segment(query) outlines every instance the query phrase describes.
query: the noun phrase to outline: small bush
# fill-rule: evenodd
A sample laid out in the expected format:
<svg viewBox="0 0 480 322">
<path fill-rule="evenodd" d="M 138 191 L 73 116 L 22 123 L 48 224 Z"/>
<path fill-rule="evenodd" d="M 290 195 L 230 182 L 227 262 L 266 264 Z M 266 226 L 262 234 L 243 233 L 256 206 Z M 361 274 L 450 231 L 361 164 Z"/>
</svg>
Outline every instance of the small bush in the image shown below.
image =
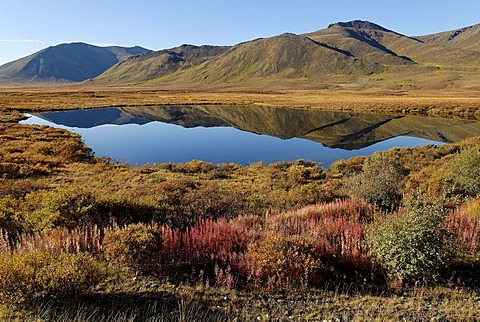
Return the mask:
<svg viewBox="0 0 480 322">
<path fill-rule="evenodd" d="M 97 222 L 99 216 L 97 200 L 94 193 L 85 189 L 73 188 L 63 188 L 50 191 L 40 191 L 27 195 L 27 201 L 30 205 L 31 210 L 27 212 L 26 219 L 32 226 L 33 230 L 39 231 L 46 230 L 56 227 L 64 227 L 72 229 L 81 226 Z"/>
<path fill-rule="evenodd" d="M 286 287 L 290 286 L 299 285 L 317 284 L 321 279 L 321 274 L 322 264 L 313 239 L 297 235 L 289 236 L 270 234 L 258 245 L 251 245 L 248 255 L 251 259 L 253 266 L 250 270 L 254 274 L 253 278 L 270 284 L 270 286 L 282 286 Z"/>
<path fill-rule="evenodd" d="M 404 176 L 405 171 L 402 167 L 400 163 L 386 154 L 376 153 L 371 157 L 366 159 L 364 163 L 362 173 L 355 177 L 356 181 L 353 190 L 354 195 L 364 199 L 380 210 L 387 211 L 392 211 L 398 207 L 401 199 L 401 181 Z"/>
<path fill-rule="evenodd" d="M 395 215 L 388 216 L 374 225 L 368 235 L 370 243 L 370 254 L 378 264 L 382 267 L 390 282 L 399 281 L 403 283 L 434 280 L 447 264 L 450 257 L 450 250 L 447 246 L 448 240 L 448 233 L 443 227 L 445 219 L 445 215 L 442 208 L 437 205 L 422 204 L 418 202 L 412 202 L 406 210 Z"/>
<path fill-rule="evenodd" d="M 123 228 L 106 231 L 103 243 L 104 247 L 104 253 L 106 258 L 110 263 L 122 266 L 127 266 L 138 272 L 150 272 L 155 271 L 158 263 L 158 258 L 162 245 L 162 237 L 160 228 L 156 225 L 132 224 Z"/>
<path fill-rule="evenodd" d="M 11 235 L 15 235 L 23 230 L 24 223 L 22 219 L 16 209 L 19 209 L 18 203 L 16 200 L 10 197 L 0 197 L 0 229 L 7 232 Z"/>
<path fill-rule="evenodd" d="M 23 304 L 35 304 L 39 300 L 56 300 L 71 297 L 85 293 L 89 288 L 99 282 L 103 273 L 102 265 L 91 256 L 83 253 L 75 254 L 54 254 L 47 251 L 39 250 L 34 250 L 29 252 L 0 253 L 0 300 L 5 303 L 16 305 Z"/>
<path fill-rule="evenodd" d="M 450 162 L 450 167 L 451 175 L 450 179 L 456 186 L 462 190 L 465 194 L 474 196 L 480 193 L 480 152 L 476 151 L 470 151 L 466 150 L 459 154 L 454 157 Z"/>
</svg>

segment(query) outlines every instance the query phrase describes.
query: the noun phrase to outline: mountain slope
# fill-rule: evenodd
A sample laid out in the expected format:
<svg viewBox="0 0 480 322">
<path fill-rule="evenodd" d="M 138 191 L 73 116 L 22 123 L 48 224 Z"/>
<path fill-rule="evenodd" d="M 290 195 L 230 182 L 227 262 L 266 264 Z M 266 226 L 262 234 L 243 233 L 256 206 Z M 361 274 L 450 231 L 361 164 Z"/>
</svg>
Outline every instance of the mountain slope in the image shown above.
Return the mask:
<svg viewBox="0 0 480 322">
<path fill-rule="evenodd" d="M 372 59 L 382 64 L 392 65 L 407 64 L 413 62 L 421 64 L 431 64 L 443 66 L 453 66 L 475 64 L 479 62 L 480 54 L 462 46 L 446 46 L 442 43 L 433 41 L 427 42 L 425 38 L 419 37 L 414 38 L 403 35 L 367 21 L 357 21 L 342 22 L 331 25 L 327 28 L 307 35 L 313 39 L 324 42 L 335 47 L 341 48 L 350 52 L 357 57 L 364 59 Z"/>
<path fill-rule="evenodd" d="M 110 47 L 100 47 L 82 43 L 73 43 L 69 44 L 62 44 L 47 48 L 28 56 L 1 66 L 0 67 L 0 82 L 46 82 L 69 81 L 77 82 L 93 78 L 97 76 L 118 62 L 128 57 L 148 52 L 148 50 L 140 47 L 127 48 L 114 46 Z"/>
<path fill-rule="evenodd" d="M 416 37 L 426 43 L 435 43 L 444 44 L 450 46 L 454 46 L 458 48 L 469 49 L 469 50 L 480 51 L 480 24 L 475 25 L 450 31 L 442 32 L 434 34 Z"/>
<path fill-rule="evenodd" d="M 385 38 L 399 39 L 408 38 L 408 37 L 397 33 L 370 22 L 356 20 L 358 21 L 343 22 L 332 24 L 327 28 L 305 35 L 312 39 L 318 41 L 325 43 L 331 46 L 348 52 L 360 59 L 376 61 L 377 63 L 391 65 L 400 65 L 413 64 L 412 58 L 401 56 L 383 44 Z M 410 39 L 414 42 L 417 40 Z"/>
<path fill-rule="evenodd" d="M 110 68 L 107 72 L 99 76 L 95 81 L 102 82 L 139 82 L 146 81 L 169 74 L 181 69 L 186 69 L 198 65 L 223 53 L 230 47 L 226 46 L 205 46 L 184 45 L 170 49 L 147 53 L 139 56 L 131 57 Z"/>
<path fill-rule="evenodd" d="M 161 82 L 188 82 L 212 84 L 222 84 L 249 83 L 268 80 L 272 81 L 279 80 L 305 80 L 312 81 L 325 79 L 333 74 L 350 75 L 367 75 L 383 71 L 383 67 L 374 62 L 367 62 L 357 59 L 350 54 L 303 36 L 288 33 L 269 38 L 263 38 L 235 45 L 223 54 L 202 64 L 187 70 L 168 75 L 157 80 Z"/>
<path fill-rule="evenodd" d="M 367 21 L 356 21 L 334 23 L 324 29 L 301 35 L 288 33 L 268 38 L 262 38 L 238 44 L 232 47 L 194 46 L 183 46 L 130 58 L 108 70 L 94 81 L 100 84 L 131 83 L 142 83 L 172 87 L 221 86 L 288 87 L 354 84 L 362 88 L 377 86 L 394 89 L 405 88 L 441 89 L 455 87 L 475 88 L 480 85 L 480 51 L 473 50 L 478 43 L 478 25 L 447 33 L 421 37 L 409 37 Z M 446 44 L 442 39 L 451 37 L 455 34 L 456 41 Z"/>
</svg>

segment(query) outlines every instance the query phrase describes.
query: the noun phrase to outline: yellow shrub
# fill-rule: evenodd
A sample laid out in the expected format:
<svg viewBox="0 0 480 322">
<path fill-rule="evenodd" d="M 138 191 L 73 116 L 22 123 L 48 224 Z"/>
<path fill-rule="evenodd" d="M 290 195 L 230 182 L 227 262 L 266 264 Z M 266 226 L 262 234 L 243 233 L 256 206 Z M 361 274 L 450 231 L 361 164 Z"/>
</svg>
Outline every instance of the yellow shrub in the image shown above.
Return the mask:
<svg viewBox="0 0 480 322">
<path fill-rule="evenodd" d="M 102 265 L 90 255 L 82 253 L 76 254 L 71 254 L 65 253 L 58 255 L 42 250 L 35 250 L 28 252 L 0 253 L 0 301 L 10 304 L 33 304 L 38 300 L 52 300 L 78 295 L 84 293 L 92 286 L 99 282 L 103 273 Z"/>
<path fill-rule="evenodd" d="M 276 235 L 271 234 L 267 236 L 263 242 L 257 246 L 251 246 L 249 250 L 249 255 L 252 261 L 254 267 L 253 271 L 257 272 L 256 278 L 272 282 L 277 286 L 305 285 L 316 283 L 321 279 L 320 272 L 322 265 L 313 240 L 309 238 L 297 235 L 290 236 Z"/>
<path fill-rule="evenodd" d="M 155 270 L 155 268 L 162 244 L 162 240 L 160 228 L 156 225 L 150 226 L 143 224 L 132 224 L 121 229 L 117 229 L 106 232 L 104 240 L 104 251 L 106 259 L 114 264 L 122 266 L 127 266 L 137 271 L 143 272 Z"/>
</svg>

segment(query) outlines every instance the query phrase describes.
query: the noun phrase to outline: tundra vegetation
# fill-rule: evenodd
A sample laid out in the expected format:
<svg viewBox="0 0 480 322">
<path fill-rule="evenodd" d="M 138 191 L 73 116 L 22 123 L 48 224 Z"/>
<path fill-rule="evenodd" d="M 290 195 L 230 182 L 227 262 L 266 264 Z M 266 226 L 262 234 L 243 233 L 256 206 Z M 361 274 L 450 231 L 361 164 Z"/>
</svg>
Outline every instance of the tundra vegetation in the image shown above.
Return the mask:
<svg viewBox="0 0 480 322">
<path fill-rule="evenodd" d="M 480 317 L 479 295 L 480 247 L 480 138 L 474 138 L 460 143 L 391 150 L 369 156 L 336 161 L 328 169 L 314 162 L 303 160 L 265 165 L 260 163 L 244 166 L 193 161 L 183 164 L 157 164 L 134 167 L 95 157 L 76 134 L 48 127 L 19 125 L 20 111 L 46 109 L 52 101 L 44 101 L 46 94 L 4 92 L 0 94 L 13 102 L 10 108 L 3 100 L 0 127 L 0 316 L 4 320 L 112 321 L 117 320 L 147 321 L 160 320 L 313 320 L 326 319 L 355 320 L 377 319 L 410 320 L 466 320 Z M 71 96 L 87 101 L 85 92 Z M 58 104 L 57 93 L 50 95 Z"/>
</svg>

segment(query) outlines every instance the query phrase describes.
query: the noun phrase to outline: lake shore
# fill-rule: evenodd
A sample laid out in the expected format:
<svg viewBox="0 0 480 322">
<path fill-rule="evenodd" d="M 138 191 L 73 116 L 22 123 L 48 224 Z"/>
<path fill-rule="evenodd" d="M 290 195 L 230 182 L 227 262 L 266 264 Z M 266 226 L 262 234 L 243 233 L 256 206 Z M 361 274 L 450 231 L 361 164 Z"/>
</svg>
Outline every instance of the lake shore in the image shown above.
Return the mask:
<svg viewBox="0 0 480 322">
<path fill-rule="evenodd" d="M 390 113 L 465 118 L 480 118 L 480 95 L 478 91 L 472 90 L 413 91 L 376 89 L 364 90 L 355 88 L 335 89 L 304 89 L 300 90 L 282 89 L 233 88 L 195 89 L 164 89 L 157 87 L 142 87 L 138 86 L 122 87 L 91 87 L 83 85 L 68 85 L 19 86 L 0 86 L 0 111 L 39 111 L 67 109 L 134 106 L 202 104 L 232 104 L 243 105 L 248 104 L 284 107 L 315 108 L 327 110 L 348 111 L 375 113 Z"/>
</svg>

